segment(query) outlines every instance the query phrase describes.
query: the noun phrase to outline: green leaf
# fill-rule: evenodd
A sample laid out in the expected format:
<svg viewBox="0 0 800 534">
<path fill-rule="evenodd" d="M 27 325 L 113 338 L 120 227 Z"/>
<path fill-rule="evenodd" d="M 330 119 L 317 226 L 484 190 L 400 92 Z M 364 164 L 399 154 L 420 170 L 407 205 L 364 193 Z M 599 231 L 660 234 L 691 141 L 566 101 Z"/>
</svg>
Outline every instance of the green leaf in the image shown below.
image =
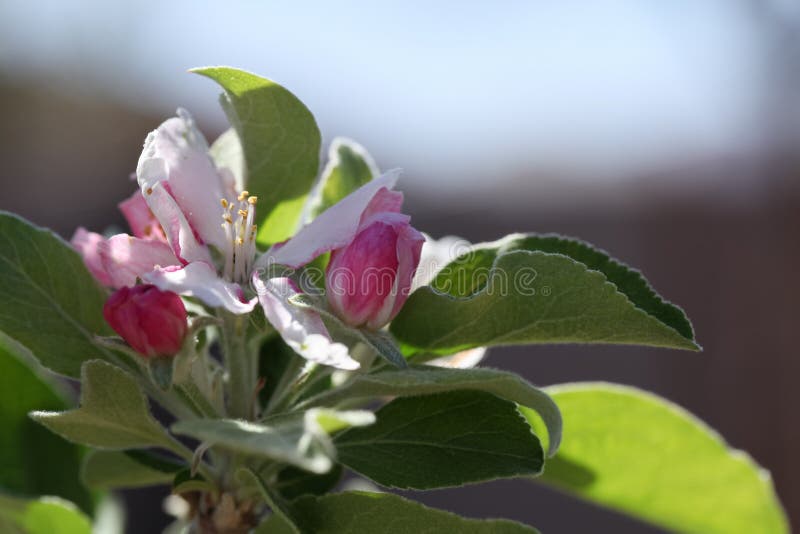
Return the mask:
<svg viewBox="0 0 800 534">
<path fill-rule="evenodd" d="M 379 171 L 372 158 L 360 144 L 345 138 L 335 138 L 330 145 L 328 153 L 328 162 L 322 173 L 320 181 L 311 204 L 311 218 L 315 217 L 378 175 Z"/>
<path fill-rule="evenodd" d="M 582 263 L 562 254 L 554 254 L 540 251 L 513 250 L 496 256 L 490 268 L 449 266 L 434 281 L 435 287 L 422 287 L 413 293 L 391 325 L 391 331 L 399 341 L 409 346 L 411 351 L 425 351 L 448 354 L 474 347 L 539 343 L 589 343 L 634 344 L 693 350 L 700 350 L 695 342 L 661 319 L 664 314 L 654 315 L 639 307 L 600 271 L 592 270 Z M 454 278 L 459 281 L 445 292 L 443 288 Z M 477 252 L 471 262 L 480 263 L 481 254 Z"/>
<path fill-rule="evenodd" d="M 607 279 L 637 307 L 678 332 L 688 340 L 694 341 L 694 335 L 691 323 L 680 308 L 664 300 L 649 284 L 641 273 L 614 259 L 605 252 L 595 248 L 583 241 L 552 234 L 513 234 L 495 242 L 477 245 L 469 252 L 458 258 L 439 273 L 432 284 L 436 289 L 457 296 L 465 296 L 477 290 L 469 282 L 480 282 L 480 276 L 474 276 L 477 270 L 489 271 L 497 256 L 516 250 L 539 251 L 548 253 L 565 255 L 593 270 L 603 273 Z"/>
<path fill-rule="evenodd" d="M 508 520 L 491 519 L 481 520 L 463 518 L 449 512 L 433 509 L 395 495 L 382 493 L 347 492 L 317 497 L 304 497 L 291 504 L 294 518 L 298 518 L 301 528 L 316 534 L 389 534 L 410 533 L 507 534 L 531 534 L 537 532 L 533 528 Z M 271 517 L 256 529 L 257 534 L 285 534 L 295 532 L 283 518 L 277 515 Z"/>
<path fill-rule="evenodd" d="M 580 383 L 547 388 L 561 409 L 565 423 L 565 432 L 562 446 L 555 458 L 548 462 L 546 472 L 539 480 L 586 499 L 627 513 L 676 532 L 711 534 L 761 533 L 768 534 L 789 533 L 788 524 L 767 472 L 758 467 L 745 453 L 730 448 L 717 433 L 680 407 L 652 394 L 628 387 L 599 383 Z"/>
<path fill-rule="evenodd" d="M 81 363 L 89 359 L 108 357 L 106 351 L 93 343 L 94 336 L 112 334 L 101 315 L 106 294 L 86 269 L 80 257 L 71 247 L 52 232 L 34 226 L 15 215 L 0 211 L 0 330 L 24 346 L 46 367 L 58 373 L 74 377 L 79 375 Z"/>
<path fill-rule="evenodd" d="M 331 469 L 335 452 L 327 434 L 348 426 L 358 426 L 372 423 L 374 419 L 372 412 L 356 411 L 337 411 L 326 409 L 313 409 L 306 412 L 267 419 L 262 423 L 249 422 L 229 419 L 180 421 L 172 425 L 173 432 L 191 437 L 213 445 L 217 445 L 246 454 L 265 456 L 278 461 L 285 462 L 315 473 L 325 473 Z"/>
<path fill-rule="evenodd" d="M 277 481 L 274 486 L 286 500 L 293 500 L 301 496 L 309 494 L 314 495 L 322 495 L 331 491 L 337 486 L 342 476 L 342 469 L 340 465 L 336 463 L 328 473 L 320 474 L 316 474 L 294 467 L 288 467 L 279 472 Z"/>
<path fill-rule="evenodd" d="M 81 479 L 86 486 L 96 489 L 136 488 L 171 483 L 176 473 L 185 467 L 185 464 L 162 458 L 146 451 L 138 450 L 123 451 L 93 450 L 86 455 L 81 470 Z"/>
<path fill-rule="evenodd" d="M 415 365 L 403 370 L 391 370 L 368 374 L 357 375 L 343 386 L 316 396 L 306 401 L 303 405 L 334 405 L 339 402 L 350 399 L 363 399 L 393 396 L 414 396 L 445 392 L 455 390 L 471 390 L 491 393 L 501 398 L 535 410 L 543 418 L 550 444 L 550 454 L 554 454 L 558 447 L 561 439 L 562 425 L 560 413 L 556 405 L 549 396 L 517 375 L 509 372 L 487 368 L 463 369 L 440 368 L 428 366 Z"/>
<path fill-rule="evenodd" d="M 172 439 L 150 413 L 147 401 L 134 379 L 123 370 L 99 360 L 94 360 L 84 363 L 81 372 L 82 380 L 80 408 L 62 412 L 37 411 L 31 414 L 32 418 L 54 432 L 71 441 L 101 449 L 123 449 L 159 446 L 172 449 L 174 445 Z"/>
<path fill-rule="evenodd" d="M 0 495 L 0 527 L 4 532 L 26 534 L 90 534 L 92 529 L 90 520 L 73 503 L 54 497 L 42 497 L 36 500 L 18 499 Z"/>
<path fill-rule="evenodd" d="M 370 427 L 350 430 L 334 438 L 340 461 L 349 468 L 384 486 L 407 489 L 429 489 L 462 485 L 500 478 L 540 474 L 544 460 L 544 454 L 540 442 L 518 410 L 517 405 L 481 391 L 456 391 L 425 396 L 398 398 L 377 411 L 377 422 Z"/>
<path fill-rule="evenodd" d="M 293 94 L 275 82 L 241 70 L 228 67 L 205 67 L 191 70 L 217 82 L 225 91 L 222 98 L 222 104 L 232 125 L 239 134 L 247 166 L 247 190 L 258 197 L 257 214 L 260 221 L 259 243 L 270 244 L 281 241 L 293 235 L 298 225 L 304 204 L 318 171 L 321 136 L 313 115 Z"/>
<path fill-rule="evenodd" d="M 61 410 L 67 407 L 66 403 L 49 382 L 15 356 L 5 340 L 0 337 L 0 429 L 0 489 L 19 495 L 53 495 L 72 501 L 88 512 L 92 510 L 91 498 L 85 488 L 78 481 L 80 458 L 79 448 L 46 430 L 29 418 L 27 413 L 36 409 Z"/>
</svg>

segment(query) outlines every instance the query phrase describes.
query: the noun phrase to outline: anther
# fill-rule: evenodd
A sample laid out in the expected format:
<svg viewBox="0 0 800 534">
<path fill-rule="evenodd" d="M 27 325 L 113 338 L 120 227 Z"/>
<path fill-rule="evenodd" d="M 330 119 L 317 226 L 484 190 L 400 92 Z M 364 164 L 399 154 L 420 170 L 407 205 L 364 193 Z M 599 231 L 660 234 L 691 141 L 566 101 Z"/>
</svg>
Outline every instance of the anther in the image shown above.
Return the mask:
<svg viewBox="0 0 800 534">
<path fill-rule="evenodd" d="M 247 199 L 250 205 L 255 205 L 257 202 L 258 198 L 257 196 L 253 196 Z"/>
<path fill-rule="evenodd" d="M 227 200 L 223 198 L 222 200 L 221 198 L 221 206 L 224 208 L 228 208 L 228 204 L 229 205 Z"/>
</svg>

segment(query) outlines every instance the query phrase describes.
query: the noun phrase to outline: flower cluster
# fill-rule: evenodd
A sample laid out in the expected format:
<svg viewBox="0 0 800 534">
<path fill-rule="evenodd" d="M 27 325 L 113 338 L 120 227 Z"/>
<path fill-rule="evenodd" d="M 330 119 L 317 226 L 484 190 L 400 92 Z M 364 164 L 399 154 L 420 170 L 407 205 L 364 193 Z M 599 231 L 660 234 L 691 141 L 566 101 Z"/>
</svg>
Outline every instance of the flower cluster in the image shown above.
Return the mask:
<svg viewBox="0 0 800 534">
<path fill-rule="evenodd" d="M 175 294 L 195 298 L 205 305 L 236 315 L 249 314 L 259 302 L 268 320 L 291 348 L 308 360 L 344 369 L 355 369 L 360 364 L 350 356 L 346 346 L 333 340 L 317 310 L 292 305 L 291 299 L 302 291 L 285 269 L 300 269 L 324 253 L 331 252 L 326 274 L 327 295 L 330 308 L 347 325 L 376 330 L 387 324 L 399 311 L 408 296 L 425 237 L 410 225 L 410 218 L 400 212 L 404 196 L 393 189 L 399 173 L 392 171 L 367 183 L 299 229 L 292 238 L 258 254 L 256 218 L 257 198 L 238 188 L 232 171 L 217 167 L 210 156 L 208 144 L 187 112 L 179 109 L 178 116 L 166 121 L 147 137 L 137 168 L 138 191 L 119 205 L 133 233 L 107 237 L 79 228 L 71 241 L 98 282 L 116 289 L 106 308 L 107 321 L 134 349 L 147 356 L 177 352 L 186 330 L 186 315 L 178 313 Z"/>
</svg>

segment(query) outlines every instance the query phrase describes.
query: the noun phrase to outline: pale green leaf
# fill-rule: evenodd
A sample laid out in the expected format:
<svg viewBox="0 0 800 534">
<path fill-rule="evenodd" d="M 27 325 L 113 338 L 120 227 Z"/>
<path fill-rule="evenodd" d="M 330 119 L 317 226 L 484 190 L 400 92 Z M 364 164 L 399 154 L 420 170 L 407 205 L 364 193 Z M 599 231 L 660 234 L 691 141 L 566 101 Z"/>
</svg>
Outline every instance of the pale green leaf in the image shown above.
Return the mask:
<svg viewBox="0 0 800 534">
<path fill-rule="evenodd" d="M 508 520 L 496 519 L 467 519 L 445 511 L 433 509 L 395 495 L 383 493 L 347 492 L 317 497 L 304 497 L 291 504 L 293 517 L 297 518 L 300 528 L 316 534 L 432 534 L 444 533 L 475 534 L 534 534 L 536 530 L 528 526 Z M 289 534 L 297 531 L 280 516 L 275 514 L 256 529 L 257 534 Z"/>
<path fill-rule="evenodd" d="M 46 367 L 58 373 L 74 377 L 79 375 L 81 363 L 92 358 L 107 358 L 107 352 L 93 343 L 94 335 L 107 335 L 111 333 L 102 316 L 102 309 L 107 295 L 87 270 L 78 254 L 66 243 L 50 231 L 34 226 L 15 215 L 0 211 L 0 330 L 26 348 Z"/>
<path fill-rule="evenodd" d="M 102 450 L 94 450 L 87 453 L 81 468 L 81 479 L 86 486 L 96 489 L 134 488 L 171 483 L 176 473 L 185 467 L 184 464 L 158 457 L 147 452 L 138 450 L 124 451 Z"/>
<path fill-rule="evenodd" d="M 379 170 L 371 157 L 361 145 L 351 140 L 344 138 L 335 138 L 330 145 L 328 153 L 328 161 L 321 175 L 320 181 L 310 202 L 311 206 L 310 213 L 311 219 L 341 200 L 349 194 L 370 181 L 379 174 Z"/>
<path fill-rule="evenodd" d="M 84 363 L 81 372 L 81 399 L 79 408 L 63 412 L 36 411 L 31 414 L 32 418 L 54 432 L 71 441 L 102 449 L 124 449 L 157 446 L 173 448 L 172 439 L 150 413 L 147 401 L 133 378 L 123 370 L 98 359 Z"/>
<path fill-rule="evenodd" d="M 555 458 L 548 462 L 544 475 L 537 480 L 551 484 L 590 501 L 616 509 L 676 532 L 704 534 L 783 534 L 789 532 L 787 520 L 775 493 L 769 474 L 758 466 L 745 453 L 730 448 L 717 433 L 680 407 L 654 395 L 634 388 L 601 383 L 579 383 L 552 387 L 547 389 L 561 408 L 565 431 L 562 446 Z"/>
<path fill-rule="evenodd" d="M 315 473 L 324 473 L 332 469 L 335 452 L 328 436 L 328 431 L 338 430 L 344 427 L 369 424 L 375 420 L 372 412 L 350 411 L 339 412 L 327 409 L 313 409 L 303 413 L 299 413 L 286 416 L 270 418 L 262 422 L 250 422 L 229 419 L 180 421 L 172 425 L 172 430 L 178 434 L 190 436 L 204 442 L 247 454 L 267 457 L 278 461 L 285 462 Z"/>
<path fill-rule="evenodd" d="M 475 284 L 458 296 L 428 287 L 422 287 L 413 293 L 391 325 L 391 331 L 399 341 L 409 346 L 412 351 L 425 351 L 449 354 L 473 347 L 541 343 L 582 343 L 633 344 L 699 350 L 694 342 L 656 316 L 638 307 L 599 271 L 589 269 L 582 263 L 562 254 L 554 254 L 538 251 L 514 250 L 497 256 L 490 269 L 465 275 L 466 283 Z"/>
<path fill-rule="evenodd" d="M 349 468 L 384 486 L 407 489 L 429 489 L 454 486 L 502 478 L 540 474 L 544 460 L 544 454 L 540 442 L 515 404 L 481 391 L 454 391 L 445 393 L 395 399 L 377 411 L 377 422 L 369 427 L 348 430 L 334 439 L 340 461 Z"/>
<path fill-rule="evenodd" d="M 275 82 L 238 69 L 227 67 L 205 67 L 192 70 L 217 82 L 225 91 L 222 102 L 231 124 L 239 135 L 247 167 L 247 190 L 258 197 L 257 214 L 260 226 L 259 243 L 269 244 L 281 241 L 293 235 L 298 225 L 304 204 L 318 171 L 321 136 L 313 115 L 293 94 Z"/>
<path fill-rule="evenodd" d="M 90 534 L 92 530 L 91 521 L 73 503 L 54 497 L 42 497 L 32 500 L 14 498 L 0 495 L 0 525 L 4 530 L 11 529 L 9 534 Z"/>
<path fill-rule="evenodd" d="M 561 437 L 561 417 L 557 407 L 549 396 L 517 375 L 509 372 L 487 368 L 463 369 L 451 369 L 417 365 L 401 370 L 390 370 L 358 375 L 341 387 L 328 391 L 307 400 L 303 405 L 334 405 L 339 402 L 350 399 L 366 399 L 393 396 L 414 396 L 445 392 L 455 390 L 468 390 L 483 391 L 534 410 L 543 418 L 549 438 L 551 455 L 557 450 Z"/>
</svg>

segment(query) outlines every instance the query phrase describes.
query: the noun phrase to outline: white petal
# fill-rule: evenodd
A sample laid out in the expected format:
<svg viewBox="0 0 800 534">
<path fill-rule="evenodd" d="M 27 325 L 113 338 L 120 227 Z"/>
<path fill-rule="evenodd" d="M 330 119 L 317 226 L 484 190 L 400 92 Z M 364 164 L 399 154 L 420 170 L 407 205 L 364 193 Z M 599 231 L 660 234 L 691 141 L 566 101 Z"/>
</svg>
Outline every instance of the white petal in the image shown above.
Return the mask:
<svg viewBox="0 0 800 534">
<path fill-rule="evenodd" d="M 412 283 L 412 292 L 419 287 L 429 284 L 440 270 L 456 259 L 460 256 L 470 251 L 472 245 L 467 241 L 461 238 L 454 236 L 445 236 L 437 240 L 432 238 L 428 234 L 423 234 L 425 238 L 421 253 L 421 258 Z"/>
<path fill-rule="evenodd" d="M 455 354 L 448 356 L 431 360 L 427 363 L 434 366 L 463 369 L 474 368 L 484 358 L 487 351 L 486 347 L 479 347 L 459 352 Z"/>
<path fill-rule="evenodd" d="M 364 185 L 318 216 L 309 224 L 301 229 L 295 236 L 279 247 L 275 247 L 258 260 L 255 267 L 265 267 L 272 263 L 296 268 L 304 265 L 323 253 L 347 245 L 357 233 L 362 214 L 378 191 L 382 188 L 392 189 L 399 176 L 399 170 L 392 170 Z"/>
<path fill-rule="evenodd" d="M 211 263 L 211 257 L 207 247 L 198 242 L 191 227 L 177 203 L 167 190 L 162 182 L 156 182 L 151 186 L 144 188 L 143 194 L 150 209 L 161 225 L 166 235 L 168 241 L 176 256 L 186 263 L 197 261 Z M 150 166 L 157 165 L 160 160 L 151 160 Z"/>
<path fill-rule="evenodd" d="M 298 293 L 289 278 L 275 278 L 265 281 L 254 275 L 253 284 L 256 289 L 267 318 L 289 346 L 302 357 L 310 361 L 346 370 L 351 370 L 359 368 L 359 363 L 350 357 L 347 346 L 332 341 L 322 320 L 316 312 L 292 305 L 287 299 Z"/>
<path fill-rule="evenodd" d="M 178 109 L 178 116 L 167 120 L 148 136 L 137 166 L 137 179 L 143 194 L 158 182 L 167 184 L 168 192 L 173 196 L 191 227 L 204 242 L 220 247 L 224 246 L 224 234 L 220 226 L 222 213 L 220 202 L 224 194 L 222 179 L 209 155 L 206 140 L 196 127 L 188 112 Z"/>
<path fill-rule="evenodd" d="M 143 276 L 144 280 L 155 285 L 162 290 L 172 291 L 179 294 L 196 297 L 208 305 L 214 307 L 224 307 L 235 314 L 242 314 L 251 312 L 257 302 L 256 298 L 245 302 L 243 292 L 240 286 L 234 283 L 227 282 L 219 277 L 213 267 L 203 262 L 193 262 L 181 268 L 164 268 L 155 270 Z"/>
</svg>

